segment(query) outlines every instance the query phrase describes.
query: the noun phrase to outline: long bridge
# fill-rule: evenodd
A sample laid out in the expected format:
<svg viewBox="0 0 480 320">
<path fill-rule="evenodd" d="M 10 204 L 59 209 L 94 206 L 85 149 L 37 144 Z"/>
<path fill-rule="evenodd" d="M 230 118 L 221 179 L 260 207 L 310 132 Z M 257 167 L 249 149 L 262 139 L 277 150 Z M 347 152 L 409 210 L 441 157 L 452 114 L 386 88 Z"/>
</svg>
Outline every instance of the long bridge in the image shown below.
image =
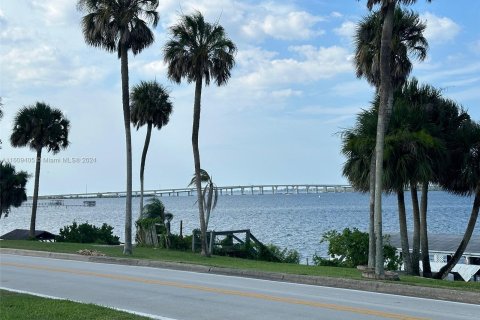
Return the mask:
<svg viewBox="0 0 480 320">
<path fill-rule="evenodd" d="M 247 195 L 282 194 L 307 194 L 314 193 L 337 192 L 350 192 L 355 191 L 351 185 L 341 185 L 325 184 L 321 185 L 313 184 L 280 184 L 278 185 L 249 185 L 227 186 L 217 187 L 219 195 Z M 106 192 L 84 193 L 45 195 L 39 196 L 39 199 L 54 199 L 109 198 L 126 197 L 126 191 L 120 191 L 118 192 Z M 196 188 L 175 188 L 171 189 L 144 190 L 144 196 L 191 196 L 196 195 Z M 133 191 L 132 196 L 140 196 L 140 191 Z"/>
<path fill-rule="evenodd" d="M 246 185 L 228 186 L 216 187 L 220 195 L 254 195 L 277 194 L 299 194 L 322 193 L 331 192 L 335 193 L 340 192 L 352 192 L 356 191 L 351 185 L 329 184 L 274 184 L 270 185 Z M 74 199 L 97 198 L 111 198 L 126 197 L 126 191 L 113 192 L 78 193 L 70 194 L 42 195 L 38 199 Z M 196 188 L 174 188 L 170 189 L 166 189 L 144 190 L 144 196 L 155 196 L 159 197 L 168 196 L 192 196 L 196 195 Z M 437 185 L 430 185 L 428 190 L 435 191 L 441 190 Z M 140 191 L 132 191 L 132 197 L 140 196 Z M 404 190 L 410 190 L 408 188 Z"/>
</svg>

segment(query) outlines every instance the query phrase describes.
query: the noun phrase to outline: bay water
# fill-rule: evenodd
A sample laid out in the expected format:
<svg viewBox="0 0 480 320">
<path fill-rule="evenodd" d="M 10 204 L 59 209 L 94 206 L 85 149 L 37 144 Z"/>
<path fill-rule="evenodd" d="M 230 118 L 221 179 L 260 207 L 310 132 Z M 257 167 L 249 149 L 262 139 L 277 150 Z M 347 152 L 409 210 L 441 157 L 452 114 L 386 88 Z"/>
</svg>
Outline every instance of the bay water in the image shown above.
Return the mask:
<svg viewBox="0 0 480 320">
<path fill-rule="evenodd" d="M 307 259 L 311 262 L 314 254 L 327 256 L 327 244 L 320 244 L 321 235 L 330 229 L 341 230 L 355 227 L 363 231 L 368 231 L 369 215 L 369 195 L 353 192 L 337 193 L 329 192 L 313 194 L 219 195 L 217 207 L 212 213 L 208 229 L 218 231 L 250 229 L 254 236 L 265 244 L 272 243 L 279 246 L 297 250 L 301 255 L 302 263 L 306 263 Z M 114 233 L 119 236 L 121 241 L 124 240 L 125 198 L 96 198 L 96 207 L 83 207 L 83 199 L 64 199 L 64 206 L 42 206 L 38 207 L 36 228 L 58 234 L 59 229 L 75 221 L 80 224 L 86 222 L 99 226 L 104 223 L 114 226 Z M 462 197 L 439 191 L 431 191 L 429 195 L 428 220 L 429 233 L 463 235 L 472 209 L 473 197 Z M 191 234 L 192 230 L 199 227 L 198 211 L 195 196 L 183 196 L 167 197 L 160 197 L 167 210 L 174 215 L 171 225 L 172 233 L 179 233 L 180 221 L 183 221 L 183 234 Z M 29 229 L 31 208 L 26 206 L 12 209 L 8 217 L 0 219 L 0 235 L 15 229 Z M 383 233 L 399 233 L 396 195 L 386 195 L 383 199 Z M 409 231 L 413 228 L 411 202 L 406 191 L 407 216 Z M 135 221 L 138 216 L 139 198 L 133 198 L 133 215 Z M 478 223 L 472 237 L 480 237 L 480 227 Z M 38 203 L 50 202 L 42 200 Z"/>
</svg>

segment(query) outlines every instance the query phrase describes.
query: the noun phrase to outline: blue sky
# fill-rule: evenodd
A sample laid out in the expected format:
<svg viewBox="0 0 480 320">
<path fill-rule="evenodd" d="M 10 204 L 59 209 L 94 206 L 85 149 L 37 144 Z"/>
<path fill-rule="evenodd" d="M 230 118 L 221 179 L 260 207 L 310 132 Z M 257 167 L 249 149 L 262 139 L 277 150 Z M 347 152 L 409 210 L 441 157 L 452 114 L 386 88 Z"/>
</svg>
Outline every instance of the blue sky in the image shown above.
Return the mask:
<svg viewBox="0 0 480 320">
<path fill-rule="evenodd" d="M 191 144 L 194 85 L 176 85 L 168 80 L 161 50 L 168 37 L 168 27 L 175 23 L 179 14 L 200 10 L 211 23 L 218 20 L 238 47 L 235 67 L 228 85 L 220 88 L 213 86 L 203 89 L 200 147 L 202 167 L 211 173 L 217 185 L 304 183 L 347 183 L 341 174 L 343 159 L 340 153 L 340 138 L 337 133 L 353 124 L 357 112 L 369 106 L 374 91 L 364 80 L 354 78 L 352 36 L 356 23 L 368 13 L 365 0 L 256 1 L 206 0 L 186 1 L 166 0 L 159 5 L 160 23 L 155 30 L 156 42 L 137 56 L 130 55 L 130 87 L 141 81 L 157 79 L 170 90 L 174 108 L 170 123 L 160 131 L 154 131 L 147 159 L 145 189 L 186 187 L 194 171 Z M 70 147 L 56 155 L 43 153 L 40 194 L 118 191 L 125 189 L 125 152 L 120 83 L 120 63 L 115 55 L 86 45 L 81 34 L 79 13 L 73 0 L 1 0 L 0 5 L 0 58 L 1 80 L 0 95 L 3 99 L 5 116 L 0 124 L 0 138 L 4 141 L 0 158 L 31 159 L 35 154 L 27 148 L 13 149 L 8 142 L 14 115 L 23 106 L 43 101 L 64 111 L 71 122 Z M 460 0 L 456 1 L 435 0 L 430 3 L 420 0 L 412 7 L 427 24 L 426 36 L 430 45 L 427 60 L 414 66 L 413 76 L 444 91 L 444 95 L 464 106 L 475 120 L 480 120 L 480 36 L 478 25 L 479 1 Z M 145 133 L 145 128 L 132 132 L 134 176 L 134 190 L 139 189 L 139 168 Z M 17 168 L 34 173 L 34 163 L 15 163 Z M 79 158 L 93 158 L 95 163 L 72 163 Z M 33 177 L 28 185 L 28 195 L 33 193 Z"/>
</svg>

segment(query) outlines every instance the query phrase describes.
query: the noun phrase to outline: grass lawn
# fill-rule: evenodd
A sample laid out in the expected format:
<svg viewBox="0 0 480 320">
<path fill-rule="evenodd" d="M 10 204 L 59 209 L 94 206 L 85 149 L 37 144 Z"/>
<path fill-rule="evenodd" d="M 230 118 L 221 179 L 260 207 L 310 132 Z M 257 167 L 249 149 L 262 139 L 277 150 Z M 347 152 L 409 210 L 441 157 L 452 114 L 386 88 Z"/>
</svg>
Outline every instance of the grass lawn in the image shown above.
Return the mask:
<svg viewBox="0 0 480 320">
<path fill-rule="evenodd" d="M 350 268 L 326 267 L 267 262 L 220 256 L 214 256 L 207 258 L 195 253 L 171 250 L 138 247 L 133 249 L 133 255 L 129 256 L 123 256 L 123 246 L 101 246 L 92 244 L 64 243 L 59 242 L 53 243 L 33 241 L 25 241 L 3 240 L 0 243 L 0 247 L 68 253 L 75 253 L 81 249 L 87 249 L 100 251 L 108 256 L 115 257 L 156 260 L 177 262 L 211 266 L 244 269 L 251 269 L 263 271 L 307 275 L 331 277 L 354 279 L 362 279 L 361 274 L 358 270 Z M 469 283 L 462 281 L 447 281 L 428 279 L 410 276 L 401 276 L 399 281 L 395 281 L 395 283 L 411 285 L 434 287 L 480 292 L 480 283 Z"/>
<path fill-rule="evenodd" d="M 97 320 L 105 320 L 110 319 L 121 320 L 126 319 L 133 320 L 150 319 L 132 314 L 90 304 L 85 304 L 64 300 L 49 299 L 26 294 L 17 293 L 4 290 L 0 290 L 0 311 L 1 319 L 6 320 L 26 319 L 47 320 L 82 320 L 86 319 Z"/>
</svg>

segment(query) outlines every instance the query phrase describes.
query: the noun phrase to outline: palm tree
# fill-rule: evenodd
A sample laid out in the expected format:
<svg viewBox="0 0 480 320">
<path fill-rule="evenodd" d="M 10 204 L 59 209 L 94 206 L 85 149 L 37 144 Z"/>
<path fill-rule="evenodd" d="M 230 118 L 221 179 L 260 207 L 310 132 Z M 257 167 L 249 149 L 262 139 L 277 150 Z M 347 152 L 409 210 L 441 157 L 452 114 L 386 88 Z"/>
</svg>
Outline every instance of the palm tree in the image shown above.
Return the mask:
<svg viewBox="0 0 480 320">
<path fill-rule="evenodd" d="M 140 173 L 141 194 L 140 197 L 140 215 L 142 214 L 143 208 L 144 178 L 144 173 L 146 157 L 150 141 L 152 128 L 155 127 L 159 130 L 169 122 L 169 118 L 173 108 L 169 95 L 166 89 L 157 82 L 153 81 L 147 82 L 143 81 L 133 88 L 131 94 L 131 121 L 137 129 L 146 124 L 147 126 L 147 132 L 141 160 Z"/>
<path fill-rule="evenodd" d="M 26 184 L 28 180 L 29 176 L 26 172 L 22 171 L 18 172 L 15 171 L 15 167 L 11 164 L 0 160 L 0 219 L 2 216 L 7 217 L 11 207 L 19 207 L 23 202 L 27 200 L 26 191 Z"/>
<path fill-rule="evenodd" d="M 384 165 L 385 169 L 383 178 L 384 192 L 393 192 L 397 193 L 399 220 L 403 257 L 407 273 L 417 272 L 411 262 L 406 221 L 405 199 L 403 190 L 408 185 L 414 190 L 419 181 L 432 181 L 435 161 L 441 162 L 444 157 L 442 156 L 443 148 L 441 139 L 432 127 L 439 126 L 438 121 L 428 114 L 442 109 L 440 105 L 431 103 L 439 92 L 428 86 L 423 86 L 418 90 L 418 83 L 415 79 L 408 82 L 395 92 L 394 107 L 385 141 Z M 374 149 L 376 124 L 379 101 L 378 96 L 371 109 L 362 111 L 358 116 L 355 127 L 344 131 L 342 135 L 342 152 L 347 158 L 343 169 L 343 173 L 356 189 L 365 192 L 369 191 L 370 159 Z M 415 234 L 419 234 L 418 220 L 415 229 Z M 417 208 L 416 219 L 419 220 Z M 413 191 L 411 195 L 417 195 Z M 416 264 L 418 269 L 418 260 Z"/>
<path fill-rule="evenodd" d="M 31 219 L 29 235 L 32 239 L 35 235 L 35 229 L 37 205 L 39 187 L 40 169 L 42 149 L 46 148 L 48 152 L 57 153 L 62 149 L 67 148 L 69 144 L 68 137 L 70 122 L 59 109 L 55 109 L 42 102 L 37 102 L 35 105 L 24 107 L 17 113 L 14 120 L 14 124 L 10 140 L 13 147 L 22 147 L 27 146 L 36 152 L 36 161 L 35 178 L 33 199 Z"/>
<path fill-rule="evenodd" d="M 213 181 L 211 177 L 206 170 L 200 169 L 201 182 L 205 185 L 202 193 L 202 197 L 204 204 L 204 208 L 206 212 L 205 223 L 206 229 L 208 229 L 210 214 L 216 207 L 218 199 L 218 189 L 216 185 Z M 188 186 L 196 185 L 196 175 L 194 174 Z"/>
<path fill-rule="evenodd" d="M 417 106 L 417 110 L 408 114 L 410 126 L 410 130 L 423 130 L 435 145 L 431 148 L 415 149 L 417 153 L 415 161 L 416 165 L 411 168 L 410 181 L 410 188 L 412 196 L 413 212 L 414 221 L 412 254 L 413 274 L 419 274 L 419 265 L 420 251 L 422 261 L 424 277 L 431 277 L 431 272 L 428 242 L 427 223 L 428 189 L 429 183 L 436 183 L 438 180 L 436 176 L 439 171 L 438 167 L 446 161 L 445 136 L 450 134 L 450 130 L 447 126 L 456 121 L 455 119 L 463 117 L 463 113 L 458 111 L 458 105 L 452 104 L 447 106 L 441 96 L 441 91 L 429 85 L 419 85 L 417 80 L 413 78 L 402 87 L 402 93 L 401 98 L 403 103 Z M 417 187 L 418 184 L 422 185 L 420 205 L 418 204 Z M 451 112 L 446 112 L 446 110 L 451 110 Z"/>
<path fill-rule="evenodd" d="M 401 86 L 408 76 L 412 69 L 412 64 L 409 58 L 409 54 L 416 57 L 421 61 L 425 60 L 428 44 L 423 35 L 426 26 L 420 20 L 417 13 L 396 8 L 393 12 L 393 39 L 390 53 L 391 77 L 394 89 Z M 384 11 L 373 13 L 366 17 L 359 23 L 354 37 L 355 41 L 355 65 L 357 77 L 363 77 L 378 90 L 376 94 L 380 93 L 381 78 L 380 67 L 380 58 L 382 50 L 383 24 L 385 17 Z M 375 236 L 375 228 L 381 232 L 381 222 L 375 226 L 375 203 L 376 196 L 375 189 L 376 181 L 375 176 L 376 156 L 374 152 L 370 160 L 370 185 L 369 189 L 370 195 L 370 216 L 369 239 L 369 253 L 368 266 L 372 269 L 375 265 L 375 256 L 381 252 L 376 252 L 376 241 L 382 247 L 382 235 Z M 386 119 L 384 126 L 386 131 L 391 111 L 391 107 L 385 115 Z M 393 90 L 389 96 L 393 104 Z M 375 2 L 369 1 L 370 10 Z M 377 218 L 381 218 L 381 214 Z"/>
<path fill-rule="evenodd" d="M 159 4 L 159 0 L 78 0 L 78 9 L 86 14 L 82 19 L 82 29 L 85 41 L 89 45 L 102 48 L 109 52 L 117 52 L 118 57 L 121 61 L 122 99 L 126 145 L 126 162 L 127 166 L 126 193 L 125 236 L 124 254 L 132 254 L 132 165 L 130 119 L 129 94 L 128 51 L 131 50 L 135 56 L 154 42 L 154 35 L 148 26 L 149 22 L 154 28 L 158 24 L 159 18 L 158 12 L 155 11 Z"/>
<path fill-rule="evenodd" d="M 445 278 L 448 274 L 458 262 L 463 254 L 468 244 L 473 233 L 478 216 L 480 207 L 480 123 L 476 123 L 470 120 L 464 121 L 458 129 L 456 134 L 450 137 L 449 142 L 449 149 L 450 161 L 446 164 L 440 177 L 440 185 L 450 192 L 461 195 L 474 195 L 474 200 L 470 217 L 462 241 L 451 259 L 447 264 L 440 269 L 434 278 L 441 279 Z"/>
<path fill-rule="evenodd" d="M 201 107 L 201 97 L 203 82 L 208 86 L 212 79 L 218 86 L 225 85 L 231 76 L 230 72 L 235 63 L 234 58 L 236 51 L 236 46 L 227 36 L 224 29 L 221 25 L 207 23 L 200 12 L 196 12 L 190 15 L 183 15 L 178 23 L 170 28 L 171 39 L 166 44 L 164 48 L 164 60 L 168 65 L 168 78 L 179 84 L 184 77 L 188 83 L 195 82 L 194 114 L 193 118 L 192 141 L 196 181 L 197 198 L 201 231 L 202 255 L 207 255 L 205 216 L 202 197 L 200 157 L 198 143 Z"/>
</svg>

